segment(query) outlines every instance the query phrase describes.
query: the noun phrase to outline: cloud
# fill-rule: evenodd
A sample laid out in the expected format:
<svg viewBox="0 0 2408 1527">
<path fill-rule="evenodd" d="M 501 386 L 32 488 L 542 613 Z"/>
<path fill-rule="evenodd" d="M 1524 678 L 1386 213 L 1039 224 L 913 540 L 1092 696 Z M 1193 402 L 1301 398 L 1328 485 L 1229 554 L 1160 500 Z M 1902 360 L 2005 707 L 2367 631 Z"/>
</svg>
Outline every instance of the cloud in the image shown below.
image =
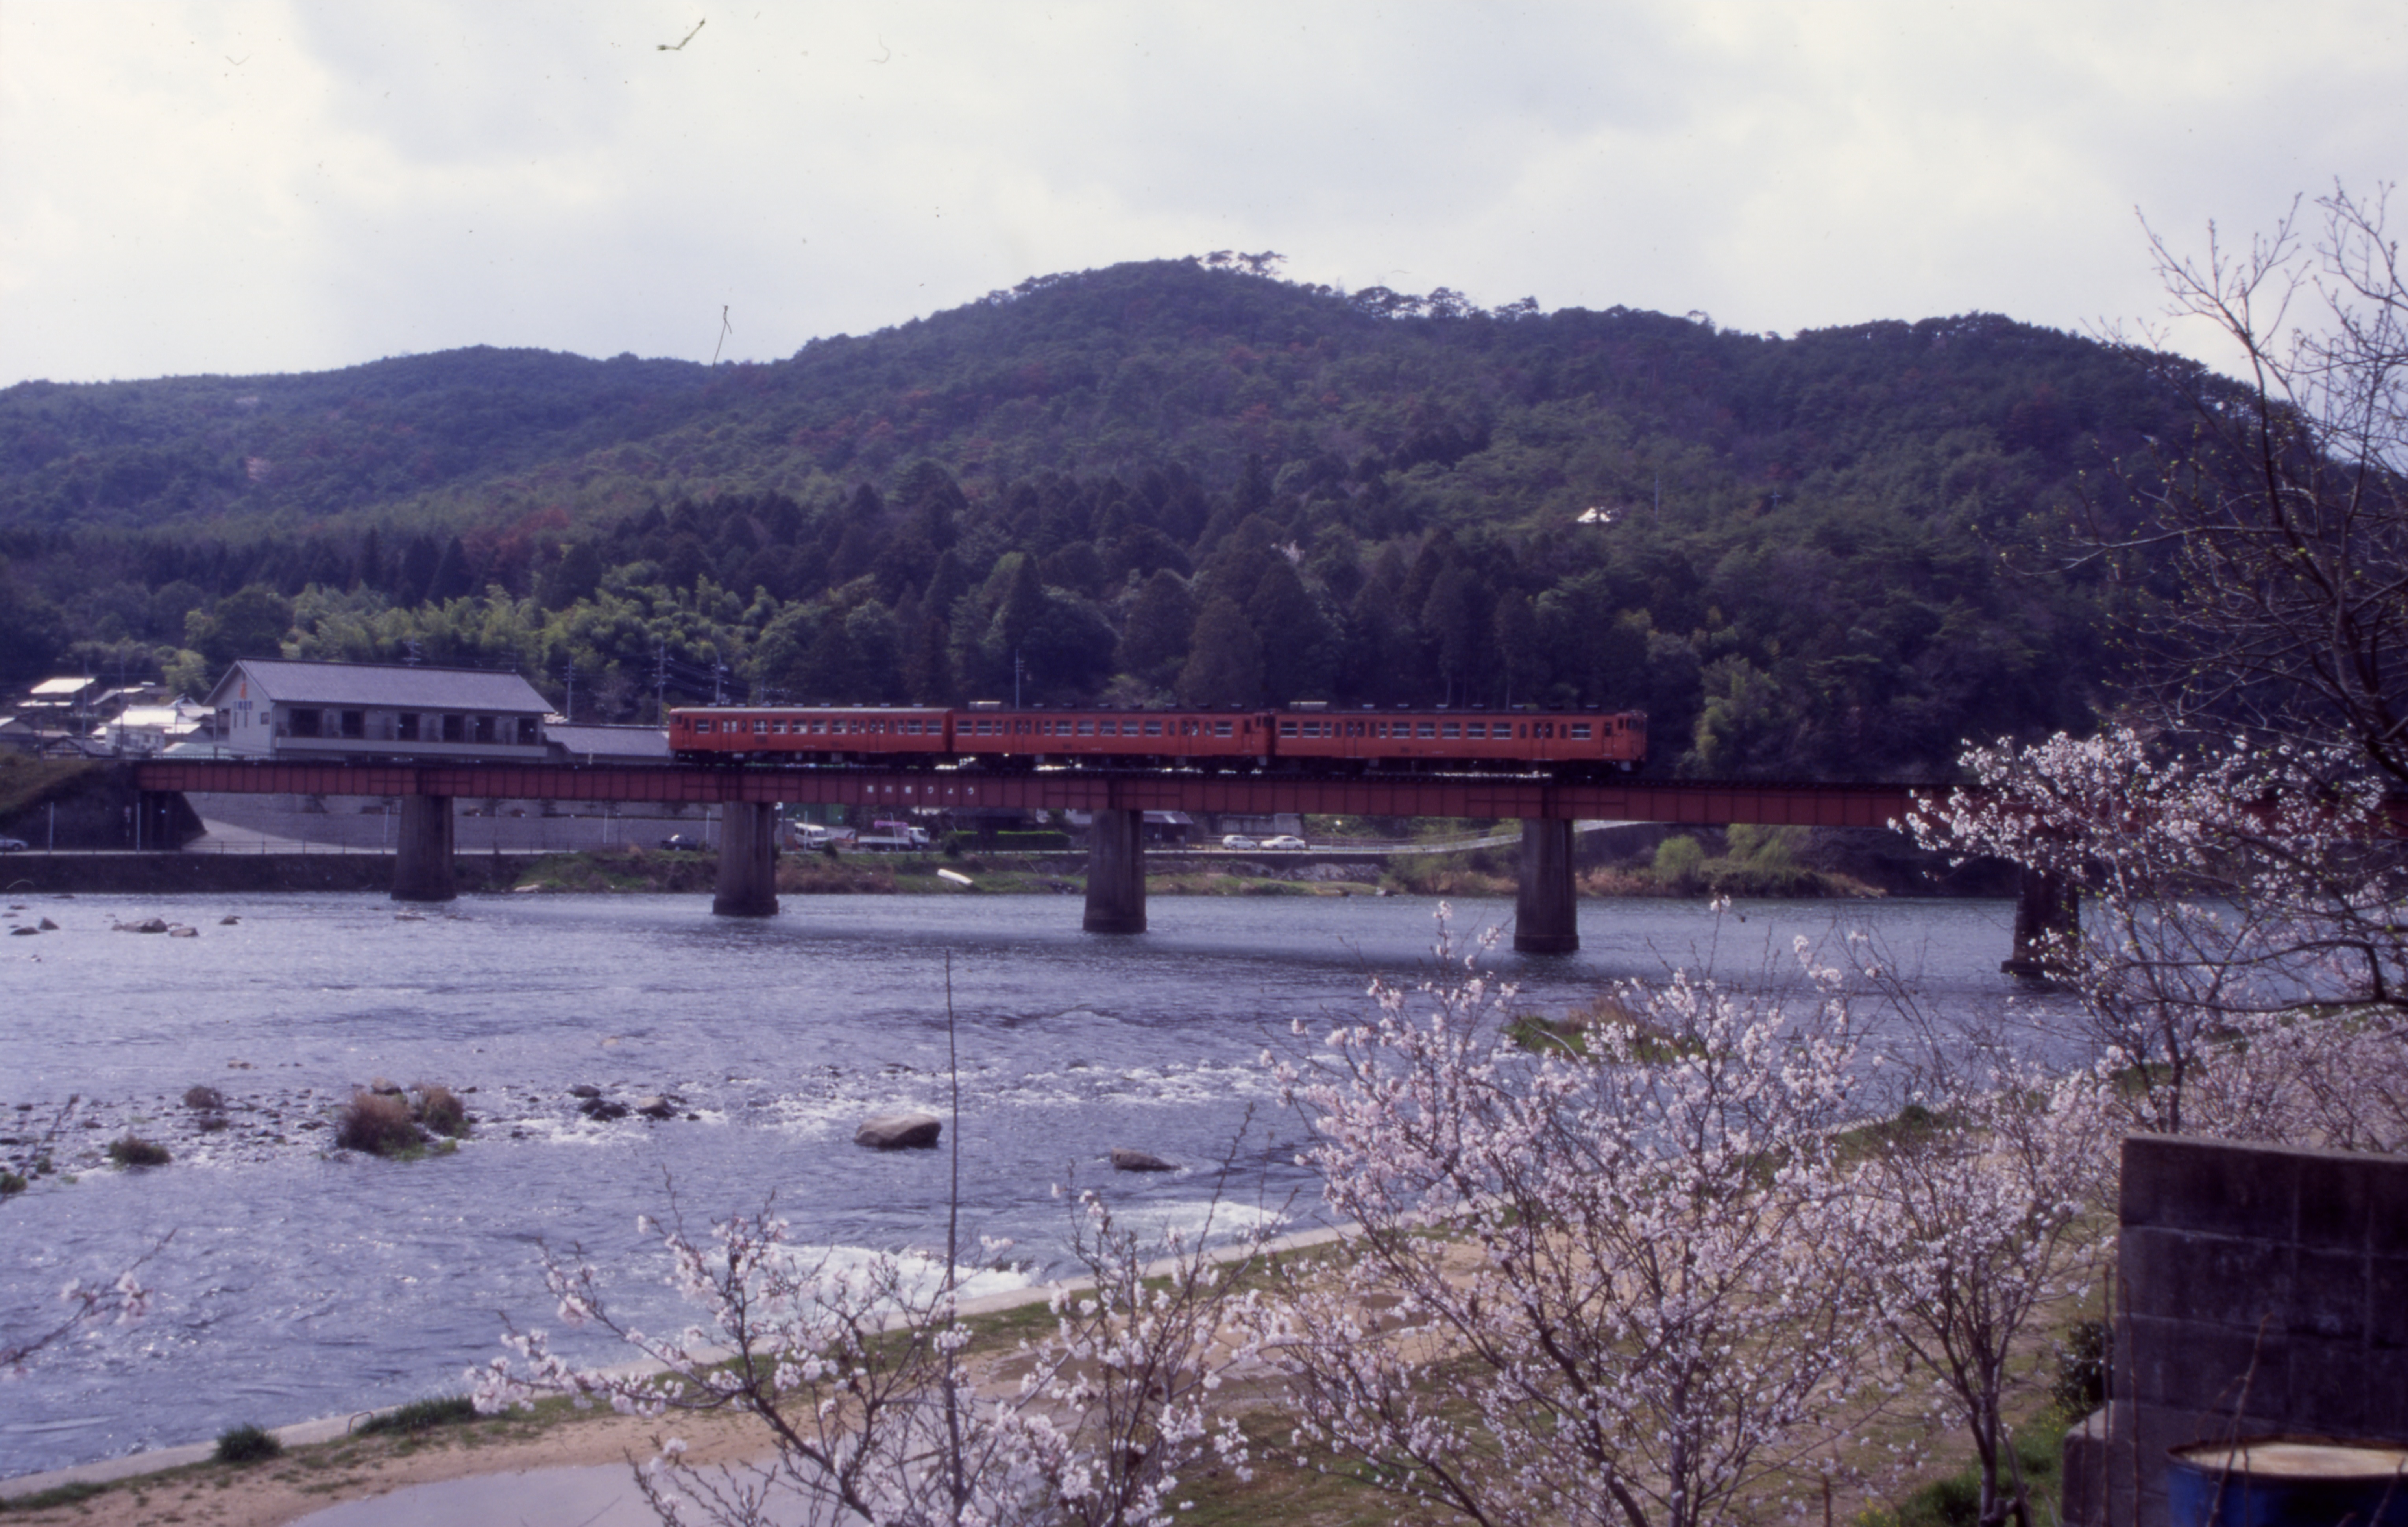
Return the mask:
<svg viewBox="0 0 2408 1527">
<path fill-rule="evenodd" d="M 478 6 L 5 7 L 0 21 L 0 380 L 313 368 L 472 343 L 708 357 L 728 307 L 738 357 L 782 356 L 815 336 L 893 324 L 1041 272 L 1226 248 L 1283 250 L 1299 278 L 1422 291 L 1445 283 L 1484 300 L 1708 310 L 1727 325 L 1775 330 L 1985 309 L 2059 326 L 2150 312 L 2157 303 L 2134 207 L 2170 231 L 2266 225 L 2296 193 L 2388 175 L 2408 120 L 2403 11 L 2366 7 L 2046 8 L 1228 6 Z"/>
</svg>

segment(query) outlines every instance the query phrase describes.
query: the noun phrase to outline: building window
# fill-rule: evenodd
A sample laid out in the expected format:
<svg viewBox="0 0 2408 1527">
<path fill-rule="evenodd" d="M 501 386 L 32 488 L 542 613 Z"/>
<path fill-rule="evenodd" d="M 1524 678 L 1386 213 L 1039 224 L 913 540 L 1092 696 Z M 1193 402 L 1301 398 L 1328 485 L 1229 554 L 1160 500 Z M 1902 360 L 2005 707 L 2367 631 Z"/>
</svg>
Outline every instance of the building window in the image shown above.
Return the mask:
<svg viewBox="0 0 2408 1527">
<path fill-rule="evenodd" d="M 291 736 L 298 738 L 315 738 L 321 736 L 321 712 L 316 709 L 295 708 L 289 713 L 289 731 Z"/>
<path fill-rule="evenodd" d="M 538 721 L 532 717 L 521 717 L 518 721 L 518 741 L 521 745 L 532 746 L 538 745 L 540 740 Z"/>
<path fill-rule="evenodd" d="M 400 741 L 412 742 L 419 740 L 421 718 L 418 713 L 401 713 L 397 718 L 397 736 Z"/>
<path fill-rule="evenodd" d="M 480 743 L 490 743 L 495 741 L 494 728 L 494 717 L 481 714 L 475 717 L 475 731 L 474 740 Z"/>
<path fill-rule="evenodd" d="M 442 741 L 446 742 L 458 742 L 466 741 L 466 716 L 456 713 L 445 713 L 442 718 Z"/>
<path fill-rule="evenodd" d="M 344 710 L 339 713 L 340 736 L 345 739 L 359 740 L 366 737 L 365 712 L 358 710 Z"/>
</svg>

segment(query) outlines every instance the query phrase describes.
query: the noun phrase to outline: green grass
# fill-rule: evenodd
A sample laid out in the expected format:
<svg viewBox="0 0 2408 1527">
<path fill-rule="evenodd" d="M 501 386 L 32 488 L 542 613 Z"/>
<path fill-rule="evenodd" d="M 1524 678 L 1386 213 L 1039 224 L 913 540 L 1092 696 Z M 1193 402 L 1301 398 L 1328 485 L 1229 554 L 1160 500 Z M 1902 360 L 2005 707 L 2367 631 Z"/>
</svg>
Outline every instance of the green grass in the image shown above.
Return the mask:
<svg viewBox="0 0 2408 1527">
<path fill-rule="evenodd" d="M 35 758 L 10 753 L 0 756 L 0 819 L 10 818 L 46 800 L 64 798 L 74 793 L 83 781 L 99 771 L 102 766 L 86 760 Z"/>
<path fill-rule="evenodd" d="M 415 1434 L 452 1425 L 470 1423 L 480 1419 L 471 1400 L 464 1395 L 413 1401 L 394 1410 L 369 1418 L 351 1429 L 351 1435 L 365 1435 L 384 1433 Z"/>
<path fill-rule="evenodd" d="M 0 1501 L 0 1514 L 38 1511 L 76 1505 L 107 1492 L 110 1487 L 106 1484 L 80 1481 L 62 1485 L 22 1496 L 13 1496 Z"/>
<path fill-rule="evenodd" d="M 1926 1485 L 1903 1499 L 1894 1510 L 1871 1510 L 1857 1515 L 1855 1527 L 1976 1527 L 1980 1498 L 1979 1464 L 1971 1463 L 1956 1473 Z M 2030 1499 L 2034 1522 L 2055 1521 L 2061 1494 L 2061 1451 L 2069 1422 L 2052 1406 L 2016 1433 L 2014 1448 Z M 2000 1488 L 2011 1491 L 2014 1477 L 2002 1462 Z"/>
</svg>

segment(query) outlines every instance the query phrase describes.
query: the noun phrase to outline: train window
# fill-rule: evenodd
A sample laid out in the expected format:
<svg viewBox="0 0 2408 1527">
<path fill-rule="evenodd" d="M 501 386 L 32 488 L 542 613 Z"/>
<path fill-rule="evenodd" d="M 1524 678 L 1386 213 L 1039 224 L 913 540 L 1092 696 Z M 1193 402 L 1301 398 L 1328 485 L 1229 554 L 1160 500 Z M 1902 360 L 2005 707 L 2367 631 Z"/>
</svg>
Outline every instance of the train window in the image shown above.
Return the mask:
<svg viewBox="0 0 2408 1527">
<path fill-rule="evenodd" d="M 1364 723 L 1357 721 L 1352 721 L 1346 724 L 1346 734 L 1352 738 L 1362 738 L 1365 734 Z"/>
<path fill-rule="evenodd" d="M 1441 735 L 1445 738 L 1459 738 L 1461 734 L 1461 724 L 1456 722 L 1449 721 L 1441 724 Z"/>
<path fill-rule="evenodd" d="M 1437 736 L 1436 723 L 1427 719 L 1414 723 L 1414 736 L 1420 739 L 1431 739 Z"/>
<path fill-rule="evenodd" d="M 752 722 L 752 731 L 759 735 L 766 735 L 768 730 L 768 726 L 766 718 L 754 718 Z"/>
<path fill-rule="evenodd" d="M 1095 723 L 1089 719 L 1082 719 L 1078 722 L 1078 735 L 1084 736 L 1094 735 L 1095 730 Z"/>
<path fill-rule="evenodd" d="M 1212 722 L 1212 735 L 1219 737 L 1228 737 L 1233 735 L 1233 727 L 1230 721 L 1224 719 Z"/>
<path fill-rule="evenodd" d="M 1283 719 L 1280 725 L 1279 734 L 1283 737 L 1295 737 L 1299 735 L 1298 723 L 1292 719 Z"/>
<path fill-rule="evenodd" d="M 1149 718 L 1144 723 L 1144 735 L 1151 737 L 1156 737 L 1164 735 L 1164 725 L 1162 721 Z"/>
<path fill-rule="evenodd" d="M 1468 738 L 1484 740 L 1487 735 L 1487 727 L 1485 723 L 1468 723 L 1465 727 L 1465 734 Z"/>
<path fill-rule="evenodd" d="M 1017 734 L 1025 736 L 1030 732 L 1030 724 L 1024 720 L 1016 723 L 1016 730 Z"/>
<path fill-rule="evenodd" d="M 1584 721 L 1569 723 L 1569 736 L 1574 740 L 1590 740 L 1592 733 L 1592 724 Z"/>
</svg>

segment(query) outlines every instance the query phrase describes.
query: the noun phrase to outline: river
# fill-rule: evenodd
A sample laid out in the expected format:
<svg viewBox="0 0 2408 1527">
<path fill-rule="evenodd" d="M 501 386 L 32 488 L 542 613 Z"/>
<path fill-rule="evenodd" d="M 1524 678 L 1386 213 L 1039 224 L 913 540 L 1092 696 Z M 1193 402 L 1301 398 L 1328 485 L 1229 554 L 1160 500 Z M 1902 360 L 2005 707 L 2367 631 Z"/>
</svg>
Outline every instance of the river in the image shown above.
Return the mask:
<svg viewBox="0 0 2408 1527">
<path fill-rule="evenodd" d="M 1043 1277 L 1067 1229 L 1055 1182 L 1097 1185 L 1138 1224 L 1195 1224 L 1250 1109 L 1256 1131 L 1236 1147 L 1235 1216 L 1294 1199 L 1296 1122 L 1280 1115 L 1257 1057 L 1293 1023 L 1359 1013 L 1368 972 L 1406 978 L 1428 968 L 1435 903 L 1408 898 L 1155 898 L 1144 937 L 1086 936 L 1071 897 L 791 897 L 774 920 L 713 919 L 701 897 L 494 897 L 408 910 L 376 895 L 43 898 L 10 904 L 7 925 L 57 924 L 0 948 L 0 1158 L 22 1162 L 67 1110 L 49 1148 L 60 1170 L 0 1203 L 0 1343 L 56 1321 L 62 1284 L 114 1273 L 172 1232 L 143 1275 L 158 1297 L 147 1320 L 86 1331 L 0 1386 L 0 1477 L 448 1392 L 497 1348 L 502 1320 L 556 1327 L 536 1264 L 539 1246 L 580 1244 L 604 1263 L 638 1324 L 683 1324 L 637 1219 L 676 1195 L 695 1220 L 775 1200 L 807 1239 L 838 1247 L 942 1246 L 948 1152 L 870 1153 L 851 1144 L 861 1116 L 895 1107 L 943 1110 L 949 959 L 962 1071 L 961 1159 L 968 1233 L 1012 1237 L 1014 1266 L 982 1273 L 982 1289 Z M 1579 956 L 1491 960 L 1541 1011 L 1683 964 L 1745 987 L 1781 978 L 1793 935 L 1872 928 L 1934 1003 L 1969 1008 L 2003 1002 L 2012 906 L 2000 901 L 1745 902 L 1720 917 L 1692 901 L 1585 901 Z M 398 1163 L 331 1149 L 328 1118 L 355 1088 L 380 1078 L 466 1089 L 477 1132 L 454 1153 Z M 581 1084 L 614 1099 L 673 1095 L 676 1117 L 591 1120 L 568 1090 Z M 122 1171 L 101 1152 L 128 1129 L 170 1146 L 171 1165 Z M 206 1133 L 181 1098 L 195 1085 L 224 1093 L 229 1128 Z M 1180 1162 L 1173 1174 L 1114 1174 L 1107 1156 L 1125 1145 Z M 199 929 L 186 939 L 113 930 L 153 915 Z M 1510 902 L 1458 906 L 1466 932 L 1510 916 Z M 610 1348 L 569 1341 L 571 1354 L 604 1360 Z"/>
</svg>

